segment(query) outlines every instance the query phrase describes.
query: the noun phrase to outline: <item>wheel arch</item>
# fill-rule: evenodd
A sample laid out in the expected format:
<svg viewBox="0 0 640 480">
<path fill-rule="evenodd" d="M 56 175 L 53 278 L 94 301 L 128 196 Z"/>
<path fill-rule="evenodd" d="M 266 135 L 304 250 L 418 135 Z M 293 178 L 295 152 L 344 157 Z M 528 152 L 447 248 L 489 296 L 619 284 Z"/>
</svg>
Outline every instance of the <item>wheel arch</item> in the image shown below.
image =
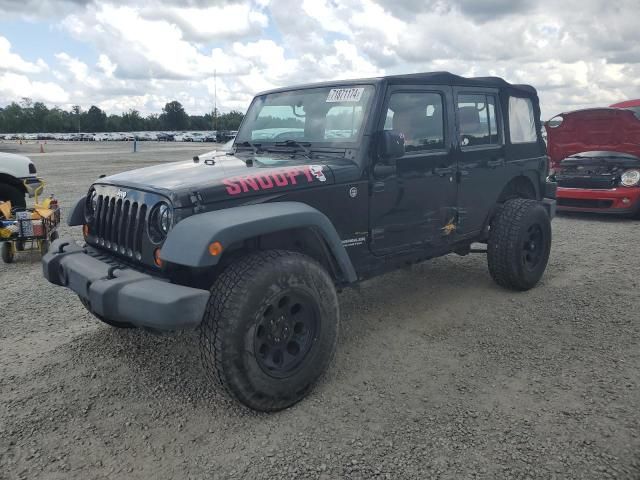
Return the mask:
<svg viewBox="0 0 640 480">
<path fill-rule="evenodd" d="M 482 241 L 486 241 L 488 237 L 488 230 L 491 223 L 496 214 L 504 203 L 509 200 L 517 198 L 540 200 L 542 195 L 539 188 L 536 187 L 536 172 L 525 172 L 513 177 L 505 186 L 500 193 L 495 203 L 489 212 L 485 220 L 482 232 Z"/>
<path fill-rule="evenodd" d="M 262 204 L 241 206 L 194 215 L 179 222 L 170 232 L 161 250 L 161 258 L 169 263 L 196 268 L 225 266 L 237 255 L 247 251 L 273 249 L 291 250 L 306 254 L 313 258 L 326 268 L 337 283 L 351 283 L 357 280 L 356 272 L 338 234 L 330 221 L 323 213 L 308 205 L 297 202 L 277 202 Z M 212 242 L 219 242 L 223 249 L 222 254 L 214 256 L 209 253 L 208 248 Z"/>
<path fill-rule="evenodd" d="M 17 178 L 9 174 L 0 172 L 0 185 L 4 184 L 12 186 L 17 188 L 23 193 L 27 194 L 26 188 L 22 182 Z"/>
<path fill-rule="evenodd" d="M 503 189 L 498 198 L 497 203 L 500 204 L 508 200 L 515 198 L 522 198 L 526 199 L 539 200 L 541 196 L 539 189 L 536 185 L 536 183 L 532 177 L 536 173 L 529 174 L 523 173 L 511 179 Z"/>
</svg>

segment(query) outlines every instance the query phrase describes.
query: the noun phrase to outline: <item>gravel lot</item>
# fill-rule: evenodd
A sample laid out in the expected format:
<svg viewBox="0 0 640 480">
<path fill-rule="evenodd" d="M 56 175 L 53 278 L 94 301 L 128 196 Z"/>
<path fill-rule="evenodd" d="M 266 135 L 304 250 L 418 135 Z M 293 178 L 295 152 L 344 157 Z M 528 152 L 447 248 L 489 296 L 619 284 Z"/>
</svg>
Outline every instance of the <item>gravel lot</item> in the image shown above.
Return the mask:
<svg viewBox="0 0 640 480">
<path fill-rule="evenodd" d="M 260 415 L 235 405 L 204 380 L 194 332 L 167 336 L 111 329 L 90 317 L 73 294 L 43 281 L 37 255 L 22 255 L 14 265 L 0 265 L 0 478 L 128 478 L 132 479 L 269 478 L 437 478 L 448 479 L 475 478 L 640 478 L 640 394 L 639 221 L 587 216 L 562 216 L 555 220 L 551 262 L 539 287 L 525 294 L 502 290 L 490 280 L 484 255 L 449 256 L 374 279 L 341 295 L 342 333 L 333 367 L 307 400 L 284 412 Z M 31 154 L 40 174 L 68 208 L 96 177 L 159 162 L 188 159 L 212 145 L 140 143 L 140 152 L 132 155 L 130 144 L 47 144 L 42 155 L 37 145 L 2 144 L 0 150 Z"/>
</svg>

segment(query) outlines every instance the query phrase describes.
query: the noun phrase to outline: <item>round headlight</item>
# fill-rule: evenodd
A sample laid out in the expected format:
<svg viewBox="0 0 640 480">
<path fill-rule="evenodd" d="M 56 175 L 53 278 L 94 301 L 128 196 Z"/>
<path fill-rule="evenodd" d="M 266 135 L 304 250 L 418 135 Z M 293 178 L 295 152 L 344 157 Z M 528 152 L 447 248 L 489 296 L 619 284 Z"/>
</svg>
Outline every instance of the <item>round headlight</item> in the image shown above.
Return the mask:
<svg viewBox="0 0 640 480">
<path fill-rule="evenodd" d="M 173 219 L 172 211 L 168 204 L 161 202 L 154 207 L 149 218 L 149 232 L 152 242 L 159 243 L 163 241 L 168 233 L 171 227 Z"/>
<path fill-rule="evenodd" d="M 171 226 L 172 218 L 172 213 L 167 204 L 161 204 L 159 208 L 159 225 L 160 229 L 165 235 L 168 233 Z"/>
<path fill-rule="evenodd" d="M 564 120 L 563 116 L 559 115 L 555 117 L 554 117 L 547 122 L 547 125 L 551 128 L 556 128 L 562 125 L 562 124 Z"/>
<path fill-rule="evenodd" d="M 86 205 L 85 210 L 86 208 L 87 219 L 93 215 L 97 211 L 98 197 L 96 190 L 92 188 L 89 193 L 87 197 Z"/>
<path fill-rule="evenodd" d="M 628 170 L 621 175 L 621 185 L 628 187 L 632 187 L 638 185 L 640 182 L 640 170 Z"/>
</svg>

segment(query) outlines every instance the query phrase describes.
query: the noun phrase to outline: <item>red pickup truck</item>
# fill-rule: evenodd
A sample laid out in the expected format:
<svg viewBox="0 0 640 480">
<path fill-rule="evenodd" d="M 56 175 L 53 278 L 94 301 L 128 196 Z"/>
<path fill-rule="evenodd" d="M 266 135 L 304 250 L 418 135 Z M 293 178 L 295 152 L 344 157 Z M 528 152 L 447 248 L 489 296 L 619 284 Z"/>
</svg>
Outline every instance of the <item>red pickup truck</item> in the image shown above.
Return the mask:
<svg viewBox="0 0 640 480">
<path fill-rule="evenodd" d="M 596 212 L 636 216 L 640 216 L 640 99 L 613 105 L 608 108 L 596 108 L 563 113 L 546 122 L 548 152 L 551 159 L 550 178 L 558 183 L 557 198 L 557 210 Z"/>
</svg>

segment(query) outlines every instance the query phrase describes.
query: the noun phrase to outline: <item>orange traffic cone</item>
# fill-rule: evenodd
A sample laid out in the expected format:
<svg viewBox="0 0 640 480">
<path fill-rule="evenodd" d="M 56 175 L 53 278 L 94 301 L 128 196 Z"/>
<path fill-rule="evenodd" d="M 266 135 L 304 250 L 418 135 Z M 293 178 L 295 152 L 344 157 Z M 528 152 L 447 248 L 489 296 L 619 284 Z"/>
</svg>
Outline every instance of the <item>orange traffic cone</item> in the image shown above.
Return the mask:
<svg viewBox="0 0 640 480">
<path fill-rule="evenodd" d="M 44 144 L 40 143 L 40 153 L 44 153 L 44 150 L 43 145 Z"/>
</svg>

